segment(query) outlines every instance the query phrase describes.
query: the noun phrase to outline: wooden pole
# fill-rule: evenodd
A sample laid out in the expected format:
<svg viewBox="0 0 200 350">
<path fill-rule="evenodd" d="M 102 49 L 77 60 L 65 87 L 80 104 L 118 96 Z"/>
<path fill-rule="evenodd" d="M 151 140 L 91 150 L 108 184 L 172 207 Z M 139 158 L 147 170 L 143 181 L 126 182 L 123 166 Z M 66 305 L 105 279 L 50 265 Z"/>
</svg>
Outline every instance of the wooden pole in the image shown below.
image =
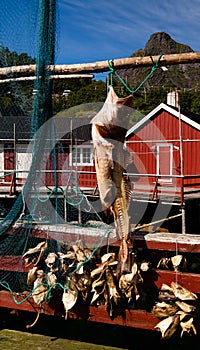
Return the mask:
<svg viewBox="0 0 200 350">
<path fill-rule="evenodd" d="M 180 103 L 178 107 L 179 117 L 179 130 L 180 148 L 180 161 L 181 179 L 181 204 L 182 222 L 182 234 L 185 234 L 186 232 L 186 228 L 185 211 L 185 207 L 184 190 L 184 165 L 183 148 L 183 144 L 182 127 L 182 120 L 181 118 Z"/>
<path fill-rule="evenodd" d="M 78 79 L 85 78 L 83 79 L 87 78 L 90 79 L 94 78 L 94 75 L 92 74 L 65 74 L 61 75 L 51 75 L 50 74 L 49 79 L 67 79 L 78 78 Z M 0 84 L 5 83 L 21 81 L 32 81 L 36 79 L 36 76 L 23 76 L 21 77 L 20 77 L 0 79 Z"/>
<path fill-rule="evenodd" d="M 89 63 L 62 65 L 50 65 L 49 70 L 54 74 L 60 74 L 85 73 L 94 72 L 96 73 L 109 71 L 108 60 L 104 61 L 100 61 Z M 114 59 L 113 62 L 115 69 L 135 68 L 139 67 L 152 66 L 152 59 L 155 64 L 159 60 L 160 54 L 155 56 L 133 57 L 128 58 Z M 200 52 L 188 52 L 190 53 L 172 54 L 162 55 L 159 62 L 159 66 L 164 66 L 180 64 L 199 63 L 200 61 Z M 6 76 L 10 74 L 30 74 L 30 75 L 35 73 L 36 65 L 25 65 L 21 66 L 15 66 L 0 68 L 0 76 Z"/>
</svg>

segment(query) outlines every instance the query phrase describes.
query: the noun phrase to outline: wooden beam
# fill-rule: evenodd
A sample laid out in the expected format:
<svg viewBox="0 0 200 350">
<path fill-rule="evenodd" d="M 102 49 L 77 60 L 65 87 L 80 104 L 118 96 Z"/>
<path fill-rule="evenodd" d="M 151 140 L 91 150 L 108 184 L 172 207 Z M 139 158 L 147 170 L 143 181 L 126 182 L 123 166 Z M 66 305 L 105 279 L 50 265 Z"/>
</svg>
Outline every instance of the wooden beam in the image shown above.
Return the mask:
<svg viewBox="0 0 200 350">
<path fill-rule="evenodd" d="M 65 74 L 61 75 L 51 75 L 50 74 L 49 79 L 75 79 L 73 78 L 80 79 L 84 78 L 90 79 L 94 78 L 94 75 L 92 74 Z M 0 79 L 0 84 L 5 83 L 21 81 L 31 81 L 36 80 L 36 76 L 21 76 L 23 77 L 19 77 Z"/>
<path fill-rule="evenodd" d="M 143 310 L 130 310 L 120 309 L 115 311 L 116 315 L 111 319 L 104 305 L 99 307 L 91 306 L 87 306 L 81 305 L 76 307 L 71 311 L 68 312 L 68 318 L 71 319 L 87 320 L 91 322 L 96 322 L 100 323 L 124 326 L 153 330 L 155 326 L 160 320 L 150 312 Z M 36 312 L 39 310 L 47 315 L 54 315 L 58 317 L 64 316 L 64 308 L 58 302 L 50 305 L 46 304 L 44 310 L 34 303 L 32 297 L 20 304 L 16 304 L 12 295 L 8 291 L 2 290 L 0 292 L 0 307 L 15 309 L 32 312 Z M 17 296 L 17 300 L 20 301 L 26 297 L 27 293 L 24 293 L 24 295 Z"/>
<path fill-rule="evenodd" d="M 96 73 L 109 71 L 108 60 L 100 61 L 88 63 L 74 64 L 53 65 L 49 66 L 49 70 L 54 74 L 61 74 L 84 73 L 94 72 Z M 152 66 L 152 59 L 155 64 L 159 60 L 160 54 L 155 56 L 133 57 L 128 58 L 114 59 L 113 61 L 115 69 L 135 68 L 148 66 Z M 159 66 L 164 66 L 180 64 L 196 63 L 200 62 L 200 52 L 188 52 L 190 53 L 172 54 L 163 54 L 159 62 Z M 34 74 L 36 69 L 36 65 L 24 65 L 22 66 L 15 66 L 0 68 L 0 76 L 5 76 L 15 74 Z"/>
</svg>

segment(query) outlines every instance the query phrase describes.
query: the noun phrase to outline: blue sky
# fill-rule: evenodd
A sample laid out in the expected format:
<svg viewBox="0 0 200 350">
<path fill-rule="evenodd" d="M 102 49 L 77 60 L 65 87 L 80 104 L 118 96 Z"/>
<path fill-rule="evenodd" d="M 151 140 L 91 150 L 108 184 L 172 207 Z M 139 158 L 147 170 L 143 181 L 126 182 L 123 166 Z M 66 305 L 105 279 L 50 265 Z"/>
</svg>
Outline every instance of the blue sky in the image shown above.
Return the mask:
<svg viewBox="0 0 200 350">
<path fill-rule="evenodd" d="M 194 51 L 200 51 L 200 43 L 199 39 L 200 29 L 200 0 L 150 0 L 57 0 L 58 7 L 56 63 L 63 64 L 90 62 L 117 58 L 128 57 L 136 50 L 144 47 L 151 34 L 161 31 L 167 32 L 174 40 L 191 46 Z M 39 0 L 2 0 L 1 8 L 0 21 L 1 25 L 0 32 L 2 44 L 9 47 L 9 49 L 24 52 L 26 49 L 32 56 L 32 51 L 34 40 L 34 35 L 30 38 L 30 33 L 34 34 L 34 29 L 36 18 L 32 14 L 37 14 L 37 5 Z"/>
<path fill-rule="evenodd" d="M 200 43 L 199 39 L 200 29 L 200 0 L 150 0 L 89 0 L 85 1 L 77 0 L 59 0 L 60 32 L 60 46 L 57 59 L 63 63 L 86 62 L 115 58 L 128 57 L 136 50 L 144 47 L 151 34 L 160 31 L 165 31 L 175 40 L 190 46 L 196 51 L 200 51 Z"/>
</svg>

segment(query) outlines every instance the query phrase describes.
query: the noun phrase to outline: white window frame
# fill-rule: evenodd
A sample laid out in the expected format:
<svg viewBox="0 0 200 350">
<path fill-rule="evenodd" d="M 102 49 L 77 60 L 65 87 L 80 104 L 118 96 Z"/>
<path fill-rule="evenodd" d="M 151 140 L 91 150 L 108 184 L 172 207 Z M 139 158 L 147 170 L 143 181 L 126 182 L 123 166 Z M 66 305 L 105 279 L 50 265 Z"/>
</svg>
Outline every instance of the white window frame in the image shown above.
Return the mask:
<svg viewBox="0 0 200 350">
<path fill-rule="evenodd" d="M 75 147 L 70 146 L 69 163 L 70 166 L 93 166 L 93 145 L 76 145 L 78 146 L 73 146 Z M 83 152 L 85 149 L 89 149 L 90 151 L 90 160 L 89 162 L 85 162 L 84 160 L 84 156 Z M 75 156 L 76 158 L 76 154 L 79 149 L 80 151 L 80 160 L 77 161 L 77 158 L 75 162 L 73 159 Z"/>
<path fill-rule="evenodd" d="M 165 143 L 160 143 L 156 145 L 156 174 L 159 176 L 158 179 L 159 182 L 172 183 L 172 177 L 170 177 L 173 173 L 173 144 Z M 162 147 L 169 147 L 170 149 L 169 170 L 169 177 L 162 177 L 162 175 L 164 174 L 160 173 L 160 166 L 161 150 Z"/>
<path fill-rule="evenodd" d="M 28 152 L 28 144 L 16 144 L 16 171 L 20 171 L 18 172 L 17 173 L 17 177 L 25 179 L 28 177 L 29 172 L 32 162 L 32 153 Z"/>
<path fill-rule="evenodd" d="M 2 144 L 0 144 L 0 177 L 1 175 L 0 180 L 0 182 L 4 182 L 4 145 Z"/>
</svg>

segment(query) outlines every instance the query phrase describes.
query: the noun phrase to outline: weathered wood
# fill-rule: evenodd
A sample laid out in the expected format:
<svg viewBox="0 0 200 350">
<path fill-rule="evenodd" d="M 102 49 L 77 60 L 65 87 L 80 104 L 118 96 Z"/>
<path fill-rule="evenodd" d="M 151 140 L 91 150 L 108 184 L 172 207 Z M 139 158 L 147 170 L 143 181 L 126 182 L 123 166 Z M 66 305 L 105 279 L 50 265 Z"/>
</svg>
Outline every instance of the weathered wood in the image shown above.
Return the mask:
<svg viewBox="0 0 200 350">
<path fill-rule="evenodd" d="M 96 73 L 109 71 L 108 60 L 103 60 L 105 61 L 100 61 L 88 63 L 74 64 L 53 65 L 49 66 L 49 70 L 54 74 L 60 74 L 85 73 L 94 72 Z M 141 67 L 152 66 L 152 60 L 156 63 L 161 56 L 157 55 L 155 56 L 135 57 L 115 59 L 114 58 L 113 62 L 115 69 L 123 69 Z M 190 53 L 172 54 L 163 54 L 160 60 L 159 65 L 161 66 L 166 65 L 164 66 L 179 64 L 196 63 L 200 62 L 200 52 L 188 52 Z M 15 66 L 0 68 L 0 76 L 6 76 L 10 74 L 34 74 L 36 69 L 36 65 L 31 65 Z"/>
<path fill-rule="evenodd" d="M 68 312 L 68 319 L 87 320 L 91 322 L 95 322 L 107 324 L 123 326 L 146 330 L 154 330 L 154 328 L 159 321 L 159 319 L 150 312 L 148 312 L 145 310 L 136 310 L 132 309 L 128 310 L 122 309 L 117 309 L 114 311 L 113 318 L 110 318 L 106 309 L 105 306 L 101 306 L 97 307 L 93 306 L 85 306 L 81 305 L 73 310 Z M 5 307 L 9 309 L 20 310 L 32 312 L 37 312 L 39 311 L 47 315 L 58 316 L 64 316 L 64 311 L 62 305 L 57 304 L 53 305 L 51 303 L 46 305 L 44 309 L 42 309 L 36 305 L 31 297 L 27 300 L 20 304 L 16 304 L 12 296 L 9 292 L 5 291 L 0 291 L 0 307 Z M 200 330 L 200 323 L 199 319 L 196 319 L 195 326 L 196 326 L 197 334 L 199 334 Z M 22 300 L 22 298 L 25 298 L 26 294 L 17 297 L 18 301 Z"/>
<path fill-rule="evenodd" d="M 151 313 L 143 310 L 117 310 L 115 315 L 113 319 L 110 318 L 106 309 L 104 306 L 94 307 L 96 306 L 85 306 L 81 305 L 81 307 L 78 307 L 74 310 L 68 312 L 68 318 L 104 323 L 109 324 L 125 326 L 153 330 L 154 326 L 158 323 L 158 318 Z M 57 304 L 54 305 L 50 304 L 45 305 L 45 309 L 41 309 L 36 305 L 31 297 L 25 301 L 20 304 L 16 304 L 12 296 L 9 292 L 5 291 L 0 291 L 0 307 L 5 307 L 11 309 L 15 309 L 27 311 L 32 312 L 36 312 L 39 310 L 47 315 L 64 316 L 64 308 L 62 311 L 62 306 Z M 17 298 L 18 302 L 27 296 L 20 294 Z"/>
<path fill-rule="evenodd" d="M 156 233 L 151 233 L 143 234 L 141 233 L 137 234 L 137 233 L 132 236 L 134 243 L 133 243 L 135 247 L 145 248 L 150 250 L 167 251 L 172 251 L 182 253 L 200 253 L 200 235 L 187 234 L 175 233 L 169 233 L 160 232 Z"/>
<path fill-rule="evenodd" d="M 82 79 L 82 78 L 86 79 L 90 79 L 94 78 L 94 75 L 92 74 L 65 74 L 61 75 L 51 75 L 50 74 L 49 79 L 55 80 L 56 79 L 74 79 L 74 78 L 78 79 Z M 31 81 L 36 80 L 36 76 L 30 76 L 26 77 L 17 77 L 13 78 L 3 79 L 0 80 L 0 84 L 5 83 L 13 82 L 24 81 Z"/>
</svg>

